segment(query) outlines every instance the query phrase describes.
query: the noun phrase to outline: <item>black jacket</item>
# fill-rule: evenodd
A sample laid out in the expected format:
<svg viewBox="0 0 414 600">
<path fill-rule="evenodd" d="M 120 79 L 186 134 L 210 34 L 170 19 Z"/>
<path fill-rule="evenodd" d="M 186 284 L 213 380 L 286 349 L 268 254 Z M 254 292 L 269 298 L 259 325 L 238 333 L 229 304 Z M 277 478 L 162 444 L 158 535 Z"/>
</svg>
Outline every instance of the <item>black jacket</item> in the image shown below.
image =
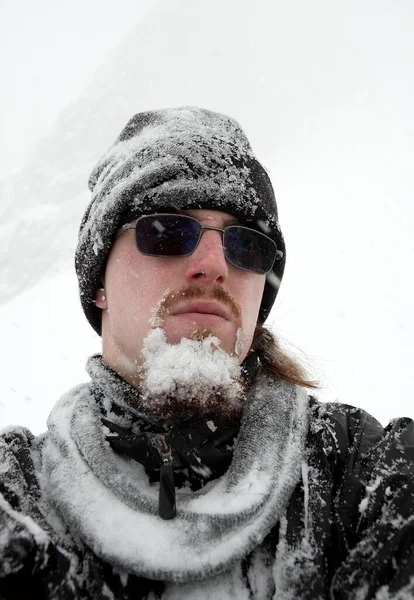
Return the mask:
<svg viewBox="0 0 414 600">
<path fill-rule="evenodd" d="M 289 598 L 378 599 L 414 597 L 414 423 L 409 419 L 396 419 L 385 429 L 372 417 L 363 411 L 347 405 L 320 403 L 310 398 L 308 410 L 309 423 L 305 447 L 306 458 L 301 477 L 288 502 L 287 510 L 254 551 L 242 557 L 237 590 L 235 598 Z M 125 573 L 98 557 L 55 513 L 43 498 L 42 457 L 46 436 L 34 437 L 28 430 L 16 428 L 4 432 L 0 437 L 0 594 L 1 600 L 22 599 L 90 599 L 111 598 L 124 599 L 182 597 L 210 597 L 207 579 L 204 595 L 191 595 L 186 584 L 186 594 L 172 593 L 165 582 Z M 257 566 L 260 553 L 261 567 Z"/>
</svg>

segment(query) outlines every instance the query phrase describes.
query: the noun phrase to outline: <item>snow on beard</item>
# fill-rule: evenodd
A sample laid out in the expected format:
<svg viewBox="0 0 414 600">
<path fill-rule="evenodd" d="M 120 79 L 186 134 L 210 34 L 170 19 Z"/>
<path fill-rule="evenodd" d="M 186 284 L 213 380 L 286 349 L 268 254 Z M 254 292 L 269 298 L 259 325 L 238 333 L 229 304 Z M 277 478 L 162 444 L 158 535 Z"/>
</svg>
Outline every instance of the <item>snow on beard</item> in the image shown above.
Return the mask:
<svg viewBox="0 0 414 600">
<path fill-rule="evenodd" d="M 177 292 L 166 292 L 149 323 L 153 328 L 144 340 L 142 354 L 144 361 L 140 369 L 140 391 L 143 405 L 152 412 L 166 417 L 213 414 L 231 417 L 240 415 L 245 397 L 242 369 L 239 364 L 238 356 L 243 350 L 245 339 L 242 328 L 241 310 L 232 297 L 218 286 L 208 291 L 190 284 Z M 162 328 L 164 316 L 174 304 L 183 300 L 192 300 L 202 298 L 214 299 L 227 305 L 234 316 L 237 330 L 234 356 L 220 348 L 221 342 L 209 328 L 195 327 L 190 338 L 182 338 L 177 344 L 169 344 Z"/>
</svg>

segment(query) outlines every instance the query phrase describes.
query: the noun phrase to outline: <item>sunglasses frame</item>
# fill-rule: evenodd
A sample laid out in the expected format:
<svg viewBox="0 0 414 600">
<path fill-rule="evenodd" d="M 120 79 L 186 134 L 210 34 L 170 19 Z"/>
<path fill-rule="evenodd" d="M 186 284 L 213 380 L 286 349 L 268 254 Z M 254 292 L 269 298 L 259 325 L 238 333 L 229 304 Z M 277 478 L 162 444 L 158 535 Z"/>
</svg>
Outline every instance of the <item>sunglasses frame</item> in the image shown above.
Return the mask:
<svg viewBox="0 0 414 600">
<path fill-rule="evenodd" d="M 224 243 L 224 235 L 226 230 L 234 228 L 245 229 L 265 238 L 271 242 L 275 249 L 275 257 L 269 270 L 264 273 L 258 273 L 235 264 L 227 257 L 226 248 L 223 244 L 222 246 L 225 258 L 229 263 L 238 268 L 247 272 L 266 275 L 271 272 L 275 261 L 283 257 L 283 253 L 277 247 L 276 243 L 268 236 L 263 233 L 251 228 L 241 225 L 230 225 L 224 228 L 202 225 L 196 218 L 186 215 L 171 213 L 153 213 L 155 214 L 142 215 L 131 222 L 124 225 L 118 230 L 117 235 L 124 231 L 131 229 L 135 229 L 140 220 L 146 218 L 155 218 L 165 216 L 184 217 L 197 223 L 200 228 L 198 240 L 193 250 L 187 253 L 178 255 L 164 255 L 148 253 L 141 251 L 138 247 L 136 239 L 136 234 L 134 237 L 137 249 L 142 255 L 160 258 L 178 258 L 191 255 L 197 248 L 200 242 L 203 231 L 208 230 L 218 231 L 218 232 L 222 233 L 222 243 Z"/>
</svg>

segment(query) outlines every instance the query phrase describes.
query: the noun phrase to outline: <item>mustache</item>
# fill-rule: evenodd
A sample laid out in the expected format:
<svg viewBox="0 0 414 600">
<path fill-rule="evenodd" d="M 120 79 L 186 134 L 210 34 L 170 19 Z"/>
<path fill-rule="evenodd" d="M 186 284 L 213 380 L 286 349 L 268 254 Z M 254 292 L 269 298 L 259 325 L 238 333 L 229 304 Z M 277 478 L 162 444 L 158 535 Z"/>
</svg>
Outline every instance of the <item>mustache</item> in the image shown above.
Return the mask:
<svg viewBox="0 0 414 600">
<path fill-rule="evenodd" d="M 238 328 L 242 327 L 242 314 L 241 307 L 231 295 L 217 284 L 213 287 L 208 289 L 202 287 L 196 284 L 187 284 L 181 288 L 167 293 L 161 302 L 157 311 L 157 317 L 161 318 L 172 309 L 174 305 L 185 300 L 195 300 L 204 299 L 215 300 L 229 308 Z"/>
</svg>

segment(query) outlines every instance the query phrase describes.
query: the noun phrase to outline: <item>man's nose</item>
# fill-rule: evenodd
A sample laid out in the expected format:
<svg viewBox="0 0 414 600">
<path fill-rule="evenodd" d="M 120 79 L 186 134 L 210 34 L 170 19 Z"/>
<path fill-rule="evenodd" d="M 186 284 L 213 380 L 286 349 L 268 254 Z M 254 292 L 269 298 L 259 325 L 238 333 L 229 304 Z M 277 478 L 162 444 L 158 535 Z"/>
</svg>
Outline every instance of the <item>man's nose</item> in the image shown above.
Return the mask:
<svg viewBox="0 0 414 600">
<path fill-rule="evenodd" d="M 185 272 L 185 278 L 188 283 L 217 283 L 222 284 L 228 279 L 228 264 L 224 255 L 222 233 L 218 231 L 208 230 L 203 230 L 200 241 L 195 251 L 187 257 L 187 262 Z"/>
</svg>

